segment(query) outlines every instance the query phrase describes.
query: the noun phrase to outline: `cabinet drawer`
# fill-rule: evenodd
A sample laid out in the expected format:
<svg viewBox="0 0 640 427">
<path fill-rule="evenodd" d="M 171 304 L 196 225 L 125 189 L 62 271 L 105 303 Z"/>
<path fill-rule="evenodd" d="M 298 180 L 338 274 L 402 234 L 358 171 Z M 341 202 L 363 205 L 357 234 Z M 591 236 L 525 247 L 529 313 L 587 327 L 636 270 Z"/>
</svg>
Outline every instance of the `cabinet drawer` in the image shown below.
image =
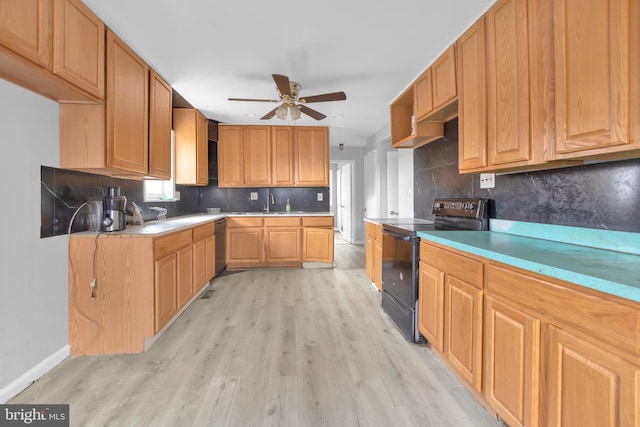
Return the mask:
<svg viewBox="0 0 640 427">
<path fill-rule="evenodd" d="M 268 227 L 292 226 L 301 226 L 301 217 L 288 217 L 284 218 L 282 217 L 274 218 L 268 217 L 270 218 L 264 218 L 264 225 Z"/>
<path fill-rule="evenodd" d="M 215 223 L 211 222 L 193 228 L 193 242 L 196 242 L 202 240 L 215 234 Z"/>
<path fill-rule="evenodd" d="M 262 217 L 245 217 L 241 218 L 235 217 L 227 217 L 226 223 L 228 228 L 239 227 L 262 227 L 263 221 Z"/>
<path fill-rule="evenodd" d="M 321 217 L 303 217 L 303 226 L 308 227 L 333 227 L 334 223 L 334 218 L 331 216 L 325 216 Z"/>
<path fill-rule="evenodd" d="M 158 259 L 178 250 L 185 246 L 192 244 L 192 230 L 188 229 L 180 232 L 174 233 L 170 235 L 154 239 L 154 259 Z"/>
<path fill-rule="evenodd" d="M 483 266 L 482 262 L 451 252 L 433 246 L 424 241 L 421 241 L 420 248 L 420 260 L 423 261 L 439 270 L 452 275 L 478 288 L 483 289 Z"/>
<path fill-rule="evenodd" d="M 490 294 L 500 295 L 515 304 L 527 307 L 545 315 L 548 320 L 553 319 L 585 332 L 601 341 L 640 356 L 640 306 L 627 305 L 608 298 L 604 295 L 601 296 L 565 287 L 559 282 L 543 280 L 518 271 L 492 265 L 487 265 L 487 289 Z"/>
</svg>

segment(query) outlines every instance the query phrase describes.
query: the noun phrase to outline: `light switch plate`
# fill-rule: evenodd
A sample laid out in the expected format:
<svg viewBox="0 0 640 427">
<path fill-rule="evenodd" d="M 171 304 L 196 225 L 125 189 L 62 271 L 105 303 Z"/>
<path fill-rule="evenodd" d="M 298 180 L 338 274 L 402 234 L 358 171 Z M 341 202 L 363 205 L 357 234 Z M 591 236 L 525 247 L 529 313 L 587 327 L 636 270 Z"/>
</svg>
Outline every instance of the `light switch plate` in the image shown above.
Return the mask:
<svg viewBox="0 0 640 427">
<path fill-rule="evenodd" d="M 258 200 L 258 193 L 256 192 L 251 192 L 250 195 L 250 200 L 255 201 L 253 200 Z"/>
<path fill-rule="evenodd" d="M 317 201 L 323 201 L 323 193 L 317 193 Z"/>
<path fill-rule="evenodd" d="M 495 173 L 481 173 L 480 176 L 480 188 L 482 189 L 486 189 L 495 188 Z"/>
</svg>

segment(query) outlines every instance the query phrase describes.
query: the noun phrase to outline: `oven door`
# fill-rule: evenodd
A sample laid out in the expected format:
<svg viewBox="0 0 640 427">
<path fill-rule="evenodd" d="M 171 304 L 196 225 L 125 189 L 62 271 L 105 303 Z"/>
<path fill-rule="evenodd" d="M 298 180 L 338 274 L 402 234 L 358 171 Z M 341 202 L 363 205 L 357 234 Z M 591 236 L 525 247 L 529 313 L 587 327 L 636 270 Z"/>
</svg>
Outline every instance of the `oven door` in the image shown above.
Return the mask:
<svg viewBox="0 0 640 427">
<path fill-rule="evenodd" d="M 396 299 L 402 302 L 408 307 L 414 307 L 417 297 L 418 263 L 419 240 L 416 236 L 403 234 L 387 230 L 383 230 L 383 249 L 382 274 L 383 290 L 394 295 Z"/>
</svg>

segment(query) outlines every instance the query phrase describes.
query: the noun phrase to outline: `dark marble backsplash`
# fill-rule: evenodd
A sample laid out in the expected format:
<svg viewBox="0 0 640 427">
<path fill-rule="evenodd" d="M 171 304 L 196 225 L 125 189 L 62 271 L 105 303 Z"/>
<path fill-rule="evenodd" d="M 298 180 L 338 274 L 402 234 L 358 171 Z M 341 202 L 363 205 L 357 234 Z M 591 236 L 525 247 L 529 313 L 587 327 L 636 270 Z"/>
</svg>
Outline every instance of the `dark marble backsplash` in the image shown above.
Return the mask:
<svg viewBox="0 0 640 427">
<path fill-rule="evenodd" d="M 252 189 L 238 188 L 219 188 L 217 176 L 217 144 L 209 140 L 209 185 L 200 187 L 176 185 L 176 191 L 180 191 L 180 201 L 172 202 L 143 202 L 143 181 L 127 180 L 75 171 L 41 166 L 41 237 L 48 237 L 67 233 L 70 221 L 75 212 L 84 202 L 103 199 L 108 187 L 113 186 L 120 187 L 122 195 L 127 197 L 128 202 L 133 202 L 142 208 L 142 214 L 145 221 L 156 220 L 158 213 L 148 208 L 159 207 L 167 209 L 167 217 L 206 212 L 208 207 L 218 207 L 223 212 L 263 212 L 269 191 L 274 195 L 275 203 L 269 207 L 271 211 L 284 211 L 287 199 L 289 199 L 292 211 L 321 212 L 329 212 L 329 187 L 297 188 L 256 188 Z M 89 210 L 87 206 L 79 210 L 73 222 L 72 232 L 89 230 Z M 251 192 L 257 192 L 257 200 L 251 200 Z M 322 194 L 323 201 L 317 201 L 318 193 Z"/>
<path fill-rule="evenodd" d="M 497 175 L 495 189 L 480 189 L 479 174 L 458 174 L 458 123 L 455 119 L 445 124 L 445 137 L 414 150 L 414 209 L 416 218 L 432 219 L 431 204 L 435 198 L 454 197 L 484 197 L 490 199 L 490 216 L 494 218 L 521 221 L 623 231 L 640 232 L 640 159 L 600 163 L 543 171 Z"/>
</svg>

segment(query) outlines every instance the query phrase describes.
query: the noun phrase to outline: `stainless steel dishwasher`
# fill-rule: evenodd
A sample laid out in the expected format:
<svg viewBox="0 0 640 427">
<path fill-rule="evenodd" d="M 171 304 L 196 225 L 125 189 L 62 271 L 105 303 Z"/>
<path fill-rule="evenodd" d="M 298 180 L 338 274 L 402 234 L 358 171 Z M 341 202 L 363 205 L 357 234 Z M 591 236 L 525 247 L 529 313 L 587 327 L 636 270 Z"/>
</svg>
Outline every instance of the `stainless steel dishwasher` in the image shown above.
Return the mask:
<svg viewBox="0 0 640 427">
<path fill-rule="evenodd" d="M 226 257 L 225 253 L 226 249 L 226 221 L 225 217 L 215 221 L 215 275 L 218 276 L 226 267 Z"/>
</svg>

